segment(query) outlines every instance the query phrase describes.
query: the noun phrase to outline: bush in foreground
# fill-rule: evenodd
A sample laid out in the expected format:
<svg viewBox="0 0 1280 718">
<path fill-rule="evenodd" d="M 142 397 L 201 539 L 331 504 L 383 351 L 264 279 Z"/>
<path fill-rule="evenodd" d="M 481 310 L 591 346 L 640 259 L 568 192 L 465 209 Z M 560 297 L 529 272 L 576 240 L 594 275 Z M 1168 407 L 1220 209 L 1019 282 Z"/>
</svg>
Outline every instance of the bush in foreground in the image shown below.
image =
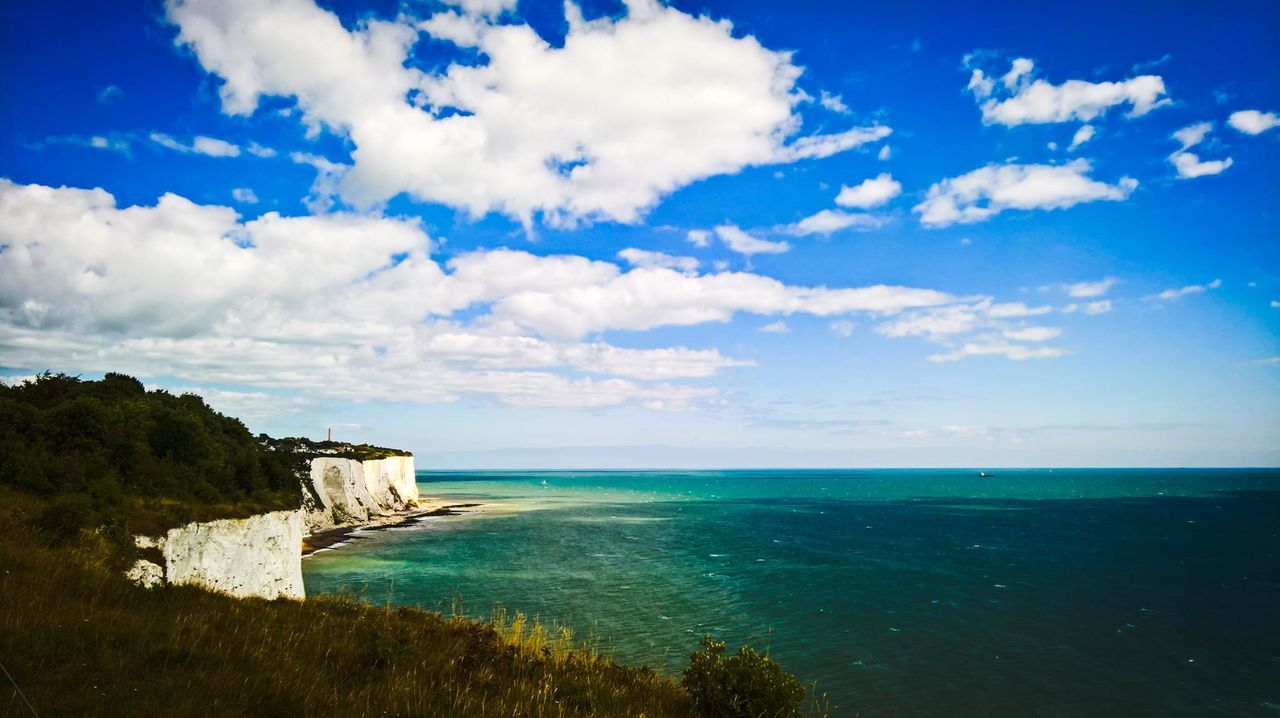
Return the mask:
<svg viewBox="0 0 1280 718">
<path fill-rule="evenodd" d="M 794 676 L 783 671 L 778 663 L 746 646 L 741 647 L 736 655 L 726 657 L 726 643 L 714 641 L 709 635 L 703 635 L 702 649 L 692 654 L 690 664 L 683 673 L 683 685 L 692 698 L 697 713 L 708 718 L 798 718 L 802 715 L 800 706 L 805 694 L 804 685 Z"/>
</svg>

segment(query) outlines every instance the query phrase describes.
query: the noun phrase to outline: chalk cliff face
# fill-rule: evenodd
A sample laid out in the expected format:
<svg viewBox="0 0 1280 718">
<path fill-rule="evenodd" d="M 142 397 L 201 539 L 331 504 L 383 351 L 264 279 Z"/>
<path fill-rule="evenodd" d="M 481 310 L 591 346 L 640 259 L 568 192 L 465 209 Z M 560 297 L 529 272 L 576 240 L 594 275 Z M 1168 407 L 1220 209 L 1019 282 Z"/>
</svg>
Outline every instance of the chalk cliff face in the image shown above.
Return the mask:
<svg viewBox="0 0 1280 718">
<path fill-rule="evenodd" d="M 412 455 L 362 461 L 340 458 L 322 457 L 311 460 L 310 479 L 311 485 L 319 499 L 304 492 L 303 503 L 304 521 L 311 530 L 320 530 L 344 524 L 357 524 L 412 508 L 419 498 Z"/>
<path fill-rule="evenodd" d="M 309 532 L 346 524 L 358 524 L 413 508 L 419 499 L 412 456 L 403 456 L 369 461 L 324 457 L 311 460 L 310 481 L 316 495 L 304 490 L 301 510 L 272 512 L 244 518 L 191 523 L 171 530 L 163 537 L 134 537 L 139 549 L 160 549 L 164 558 L 164 566 L 139 559 L 126 575 L 136 583 L 150 587 L 163 583 L 196 585 L 237 596 L 304 598 L 301 564 L 302 538 Z"/>
<path fill-rule="evenodd" d="M 278 511 L 245 518 L 192 523 L 168 531 L 163 544 L 165 581 L 174 584 L 195 584 L 235 596 L 259 596 L 271 599 L 282 597 L 304 598 L 304 591 L 301 568 L 301 547 L 304 530 L 301 511 Z"/>
</svg>

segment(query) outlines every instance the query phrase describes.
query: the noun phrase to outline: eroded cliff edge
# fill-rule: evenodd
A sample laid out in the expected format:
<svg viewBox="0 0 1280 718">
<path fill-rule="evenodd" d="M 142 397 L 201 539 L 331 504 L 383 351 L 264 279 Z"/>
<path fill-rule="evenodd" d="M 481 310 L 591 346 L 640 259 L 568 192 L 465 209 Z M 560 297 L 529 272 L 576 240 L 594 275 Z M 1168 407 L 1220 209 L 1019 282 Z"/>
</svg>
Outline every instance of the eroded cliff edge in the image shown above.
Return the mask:
<svg viewBox="0 0 1280 718">
<path fill-rule="evenodd" d="M 243 518 L 189 523 L 170 530 L 162 537 L 135 537 L 138 548 L 157 550 L 159 562 L 141 559 L 129 571 L 130 578 L 145 585 L 171 584 L 193 584 L 235 596 L 258 596 L 266 598 L 305 598 L 301 566 L 302 539 L 310 533 L 342 526 L 361 525 L 396 516 L 415 509 L 419 498 L 412 455 L 399 455 L 365 460 L 334 456 L 312 457 L 302 487 L 301 508 L 290 511 L 277 511 Z"/>
<path fill-rule="evenodd" d="M 419 500 L 413 456 L 405 455 L 364 461 L 338 457 L 321 457 L 310 460 L 309 485 L 304 487 L 302 509 L 305 523 L 310 531 L 317 531 L 344 525 L 360 524 L 412 510 Z"/>
</svg>

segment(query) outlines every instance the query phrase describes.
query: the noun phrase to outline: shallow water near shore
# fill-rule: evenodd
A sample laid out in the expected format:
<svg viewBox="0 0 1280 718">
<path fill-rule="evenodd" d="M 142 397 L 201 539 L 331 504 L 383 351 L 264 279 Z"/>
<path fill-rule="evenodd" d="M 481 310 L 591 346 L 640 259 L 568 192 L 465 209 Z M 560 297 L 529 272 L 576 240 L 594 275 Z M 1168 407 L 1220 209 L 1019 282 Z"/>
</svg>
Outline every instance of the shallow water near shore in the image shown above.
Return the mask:
<svg viewBox="0 0 1280 718">
<path fill-rule="evenodd" d="M 303 562 L 308 595 L 355 589 L 373 604 L 407 604 L 448 611 L 460 595 L 468 614 L 484 618 L 495 604 L 569 626 L 623 662 L 646 663 L 678 673 L 703 631 L 735 645 L 747 640 L 829 695 L 834 715 L 1280 715 L 1280 472 L 1272 470 L 1058 470 L 999 471 L 984 479 L 976 471 L 418 472 L 422 495 L 451 503 L 481 502 L 472 512 L 364 535 L 338 550 L 320 552 Z"/>
</svg>

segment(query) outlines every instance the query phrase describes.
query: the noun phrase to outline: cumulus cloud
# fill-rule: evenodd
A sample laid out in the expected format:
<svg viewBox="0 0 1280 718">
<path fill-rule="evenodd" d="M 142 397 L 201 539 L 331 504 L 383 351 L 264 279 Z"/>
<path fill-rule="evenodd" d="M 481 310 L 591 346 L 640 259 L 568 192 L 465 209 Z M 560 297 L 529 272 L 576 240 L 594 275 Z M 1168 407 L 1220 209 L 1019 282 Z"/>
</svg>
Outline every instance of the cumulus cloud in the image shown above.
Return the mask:
<svg viewBox="0 0 1280 718">
<path fill-rule="evenodd" d="M 1113 277 L 1107 277 L 1101 280 L 1089 282 L 1079 282 L 1066 285 L 1066 290 L 1069 297 L 1076 298 L 1091 298 L 1103 296 L 1113 287 L 1121 281 L 1117 278 Z"/>
<path fill-rule="evenodd" d="M 757 330 L 762 333 L 784 334 L 790 331 L 788 326 L 785 321 L 779 320 L 762 326 Z"/>
<path fill-rule="evenodd" d="M 1074 134 L 1071 142 L 1068 147 L 1068 151 L 1073 151 L 1092 140 L 1096 133 L 1095 128 L 1091 125 L 1082 125 Z"/>
<path fill-rule="evenodd" d="M 1220 174 L 1233 164 L 1233 160 L 1229 157 L 1222 160 L 1201 160 L 1196 154 L 1188 152 L 1178 152 L 1171 156 L 1170 160 L 1175 167 L 1179 179 L 1189 179 Z"/>
<path fill-rule="evenodd" d="M 234 188 L 232 192 L 233 199 L 239 202 L 253 204 L 259 202 L 259 199 L 254 191 L 250 188 Z"/>
<path fill-rule="evenodd" d="M 1180 150 L 1186 150 L 1202 142 L 1211 131 L 1213 127 L 1213 123 L 1209 122 L 1201 122 L 1187 126 L 1176 131 L 1172 134 L 1172 138 L 1180 143 Z"/>
<path fill-rule="evenodd" d="M 1228 124 L 1238 131 L 1250 135 L 1257 135 L 1280 125 L 1280 117 L 1276 113 L 1253 110 L 1244 110 L 1231 113 L 1228 119 Z"/>
<path fill-rule="evenodd" d="M 928 356 L 929 361 L 955 361 L 975 356 L 996 355 L 1017 360 L 1065 356 L 1066 351 L 1056 347 L 1038 346 L 1061 336 L 1062 330 L 1056 327 L 1024 325 L 1018 321 L 1029 317 L 1045 315 L 1054 311 L 1050 306 L 1029 306 L 1020 302 L 999 303 L 988 297 L 938 306 L 919 308 L 903 312 L 879 324 L 874 331 L 886 337 L 915 337 L 947 347 L 949 351 Z"/>
<path fill-rule="evenodd" d="M 973 69 L 967 87 L 980 103 L 984 123 L 1011 126 L 1079 121 L 1087 122 L 1104 115 L 1111 107 L 1130 105 L 1129 117 L 1141 116 L 1168 102 L 1162 77 L 1153 75 L 1143 75 L 1116 82 L 1092 82 L 1081 80 L 1068 80 L 1056 86 L 1043 79 L 1034 79 L 1034 63 L 1026 58 L 1016 58 L 998 86 L 982 69 Z M 972 61 L 972 55 L 965 60 Z"/>
<path fill-rule="evenodd" d="M 1166 301 L 1178 299 L 1188 296 L 1202 294 L 1209 290 L 1221 287 L 1222 283 L 1220 279 L 1216 279 L 1203 285 L 1188 285 L 1178 288 L 1171 288 L 1143 298 L 1148 301 Z"/>
<path fill-rule="evenodd" d="M 1062 334 L 1062 329 L 1054 327 L 1033 326 L 1015 329 L 1007 329 L 1002 332 L 1003 336 L 1009 339 L 1025 342 L 1042 342 L 1057 338 Z"/>
<path fill-rule="evenodd" d="M 945 227 L 949 225 L 980 222 L 1008 209 L 1032 210 L 1037 209 L 1047 210 L 1068 208 L 1080 203 L 1103 200 L 1117 201 L 1126 199 L 1137 186 L 1137 180 L 1124 176 L 1114 185 L 1091 179 L 1088 175 L 1092 166 L 1083 158 L 1063 165 L 1015 164 L 993 164 L 954 178 L 945 179 L 931 186 L 924 200 L 912 210 L 920 215 L 920 220 L 926 227 Z"/>
<path fill-rule="evenodd" d="M 850 110 L 840 95 L 830 93 L 823 89 L 820 94 L 819 101 L 821 106 L 833 112 L 840 114 L 848 114 Z"/>
<path fill-rule="evenodd" d="M 251 0 L 167 0 L 167 18 L 179 28 L 177 43 L 189 47 L 204 70 L 223 79 L 220 91 L 225 113 L 247 115 L 268 95 L 294 98 L 300 116 L 313 133 L 327 127 L 352 142 L 351 166 L 337 185 L 342 198 L 355 206 L 369 206 L 403 193 L 421 201 L 447 204 L 477 215 L 499 211 L 529 224 L 537 215 L 553 225 L 595 219 L 635 222 L 664 195 L 701 179 L 753 166 L 829 156 L 888 136 L 887 126 L 856 127 L 832 134 L 801 136 L 797 106 L 809 97 L 795 86 L 801 73 L 788 53 L 771 51 L 752 36 L 737 36 L 729 22 L 692 16 L 650 0 L 628 2 L 626 16 L 586 21 L 573 3 L 564 6 L 569 29 L 561 46 L 552 46 L 526 24 L 495 24 L 490 16 L 511 4 L 500 0 L 457 0 L 465 12 L 443 11 L 419 22 L 403 16 L 393 21 L 366 19 L 350 30 L 332 13 L 307 0 L 265 4 Z M 459 45 L 458 62 L 431 71 L 414 62 L 413 49 L 423 34 Z"/>
<path fill-rule="evenodd" d="M 517 0 L 442 0 L 445 4 L 457 7 L 468 15 L 493 17 L 516 8 Z"/>
<path fill-rule="evenodd" d="M 442 264 L 433 259 L 433 242 L 415 220 L 340 213 L 292 218 L 272 212 L 245 221 L 230 207 L 201 205 L 168 193 L 151 206 L 120 207 L 106 191 L 0 182 L 0 363 L 14 368 L 80 371 L 126 370 L 145 376 L 171 376 L 202 385 L 235 385 L 250 391 L 306 391 L 329 397 L 435 402 L 476 394 L 514 405 L 594 407 L 633 403 L 660 409 L 680 409 L 715 398 L 716 388 L 679 383 L 750 364 L 706 347 L 621 348 L 588 335 L 729 321 L 742 312 L 778 320 L 803 313 L 842 322 L 857 314 L 883 318 L 958 301 L 934 289 L 881 285 L 841 288 L 795 286 L 748 272 L 695 273 L 693 267 L 638 266 L 625 271 L 616 264 L 569 255 L 543 256 L 503 249 L 463 253 Z M 986 311 L 1022 314 L 1035 309 L 990 303 Z"/>
<path fill-rule="evenodd" d="M 693 272 L 697 270 L 700 263 L 696 258 L 683 256 L 675 256 L 659 252 L 644 250 L 636 248 L 627 248 L 618 252 L 618 257 L 634 267 L 675 269 L 684 272 Z"/>
<path fill-rule="evenodd" d="M 711 238 L 711 232 L 707 230 L 699 230 L 688 230 L 686 237 L 687 241 L 699 248 L 704 248 L 709 245 Z"/>
<path fill-rule="evenodd" d="M 264 146 L 256 142 L 250 142 L 246 149 L 249 154 L 262 158 L 269 158 L 277 156 L 277 151 L 270 147 Z"/>
<path fill-rule="evenodd" d="M 851 337 L 856 325 L 847 320 L 838 320 L 831 323 L 829 326 L 832 332 L 842 337 Z"/>
<path fill-rule="evenodd" d="M 1219 174 L 1231 166 L 1234 162 L 1230 157 L 1220 160 L 1201 160 L 1198 155 L 1187 150 L 1202 143 L 1213 129 L 1213 122 L 1200 122 L 1185 127 L 1174 132 L 1171 137 L 1181 145 L 1179 149 L 1169 156 L 1169 160 L 1176 169 L 1179 179 L 1188 179 Z"/>
<path fill-rule="evenodd" d="M 735 225 L 723 225 L 715 227 L 715 233 L 730 250 L 748 257 L 758 254 L 773 254 L 784 253 L 790 250 L 790 245 L 786 242 L 778 242 L 760 239 L 748 233 Z"/>
<path fill-rule="evenodd" d="M 854 186 L 842 186 L 840 191 L 835 200 L 836 205 L 848 208 L 869 209 L 881 206 L 900 194 L 902 188 L 900 183 L 893 179 L 889 173 L 882 173 L 876 177 L 868 179 Z"/>
<path fill-rule="evenodd" d="M 836 210 L 824 209 L 793 224 L 781 228 L 784 232 L 797 236 L 804 236 L 816 234 L 827 235 L 848 228 L 871 229 L 881 226 L 883 220 L 877 216 L 866 214 L 849 213 Z"/>
<path fill-rule="evenodd" d="M 1084 313 L 1085 315 L 1094 316 L 1110 312 L 1113 308 L 1113 302 L 1109 300 L 1100 300 L 1096 301 L 1081 303 L 1070 303 L 1062 308 L 1063 314 L 1072 314 L 1078 312 Z"/>
<path fill-rule="evenodd" d="M 167 149 L 190 154 L 200 154 L 212 157 L 235 157 L 240 155 L 240 147 L 224 140 L 203 136 L 196 136 L 190 144 L 183 143 L 164 133 L 153 132 L 149 136 L 152 142 Z"/>
<path fill-rule="evenodd" d="M 995 340 L 991 341 L 966 342 L 952 351 L 928 356 L 930 362 L 952 362 L 971 357 L 986 356 L 1001 356 L 1008 359 L 1018 361 L 1033 359 L 1047 359 L 1065 356 L 1067 352 L 1059 348 L 1051 347 L 1032 347 L 1024 345 Z"/>
</svg>

